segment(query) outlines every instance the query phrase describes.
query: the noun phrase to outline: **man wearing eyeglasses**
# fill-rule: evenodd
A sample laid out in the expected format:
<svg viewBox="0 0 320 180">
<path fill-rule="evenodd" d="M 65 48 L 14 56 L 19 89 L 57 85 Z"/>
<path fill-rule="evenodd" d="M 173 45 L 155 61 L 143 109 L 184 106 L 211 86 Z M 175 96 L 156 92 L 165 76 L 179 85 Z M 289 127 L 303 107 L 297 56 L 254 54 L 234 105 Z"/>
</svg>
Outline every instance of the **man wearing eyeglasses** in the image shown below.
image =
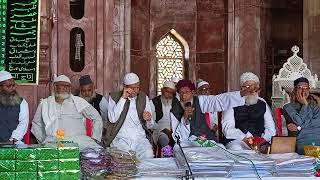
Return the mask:
<svg viewBox="0 0 320 180">
<path fill-rule="evenodd" d="M 294 81 L 294 88 L 290 96 L 290 103 L 283 105 L 283 114 L 286 120 L 288 131 L 297 135 L 297 152 L 300 154 L 304 154 L 304 148 L 303 150 L 304 145 L 309 145 L 313 144 L 320 145 L 320 110 L 318 104 L 314 101 L 310 99 L 310 91 L 309 82 L 307 78 L 301 77 Z"/>
<path fill-rule="evenodd" d="M 252 145 L 253 139 L 254 137 L 258 137 L 261 139 L 257 145 L 259 146 L 267 144 L 276 133 L 275 125 L 270 108 L 266 102 L 263 98 L 259 97 L 260 88 L 259 83 L 259 79 L 254 73 L 250 72 L 244 72 L 240 77 L 240 84 L 242 90 L 247 89 L 251 89 L 250 93 L 245 98 L 245 105 L 237 107 L 224 111 L 222 117 L 223 117 L 222 124 L 222 130 L 225 137 L 223 144 L 224 143 L 227 149 L 236 150 L 250 150 Z"/>
<path fill-rule="evenodd" d="M 213 134 L 217 134 L 216 133 L 218 129 L 218 117 L 216 112 L 205 112 L 205 116 L 206 122 L 208 126 L 212 130 Z M 197 95 L 211 95 L 211 88 L 209 83 L 208 82 L 201 79 L 198 79 L 201 81 L 198 81 L 197 86 Z"/>
<path fill-rule="evenodd" d="M 1 114 L 0 123 L 0 143 L 7 144 L 22 144 L 23 138 L 27 131 L 29 119 L 29 113 L 28 104 L 25 99 L 18 94 L 16 90 L 16 84 L 10 72 L 4 71 L 0 71 L 0 116 Z"/>
<path fill-rule="evenodd" d="M 200 139 L 215 140 L 218 138 L 213 134 L 205 121 L 205 112 L 217 112 L 225 110 L 245 104 L 245 99 L 241 96 L 245 96 L 249 94 L 249 89 L 245 89 L 240 91 L 234 92 L 230 92 L 217 95 L 203 96 L 195 96 L 195 91 L 196 89 L 194 83 L 189 80 L 185 79 L 179 81 L 176 86 L 178 92 L 180 97 L 180 103 L 173 107 L 170 115 L 173 134 L 173 138 L 176 142 L 179 138 L 183 146 L 193 145 L 194 140 Z"/>
<path fill-rule="evenodd" d="M 79 148 L 82 150 L 88 147 L 93 148 L 101 148 L 97 143 L 101 141 L 102 131 L 102 119 L 97 110 L 84 99 L 80 97 L 71 95 L 71 82 L 69 78 L 63 74 L 54 79 L 53 83 L 54 87 L 54 91 L 53 95 L 41 100 L 33 120 L 31 131 L 34 135 L 39 143 L 56 143 L 58 132 L 64 132 L 64 140 L 68 141 L 72 141 L 79 144 Z M 92 120 L 92 133 L 91 137 L 86 135 L 85 119 L 87 118 Z"/>
</svg>

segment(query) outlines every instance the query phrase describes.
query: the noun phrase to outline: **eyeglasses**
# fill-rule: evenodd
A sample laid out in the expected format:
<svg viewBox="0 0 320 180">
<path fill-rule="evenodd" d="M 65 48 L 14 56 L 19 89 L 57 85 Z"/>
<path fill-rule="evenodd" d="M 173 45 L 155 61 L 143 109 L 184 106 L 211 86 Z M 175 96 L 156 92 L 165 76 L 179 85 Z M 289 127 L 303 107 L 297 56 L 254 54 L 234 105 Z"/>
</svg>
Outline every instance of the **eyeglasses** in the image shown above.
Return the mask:
<svg viewBox="0 0 320 180">
<path fill-rule="evenodd" d="M 304 90 L 310 90 L 310 87 L 306 86 L 298 86 L 295 88 L 299 89 Z"/>
<path fill-rule="evenodd" d="M 249 89 L 253 92 L 256 93 L 260 91 L 262 89 L 260 87 L 256 86 L 252 86 L 246 85 L 248 86 L 241 86 L 241 89 Z"/>
</svg>

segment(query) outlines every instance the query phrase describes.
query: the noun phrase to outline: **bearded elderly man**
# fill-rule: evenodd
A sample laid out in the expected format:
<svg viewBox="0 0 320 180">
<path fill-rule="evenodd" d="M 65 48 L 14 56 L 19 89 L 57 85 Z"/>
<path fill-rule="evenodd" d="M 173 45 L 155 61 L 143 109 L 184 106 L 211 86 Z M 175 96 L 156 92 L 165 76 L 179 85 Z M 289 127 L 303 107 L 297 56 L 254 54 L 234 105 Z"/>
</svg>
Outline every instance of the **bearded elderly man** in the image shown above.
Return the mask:
<svg viewBox="0 0 320 180">
<path fill-rule="evenodd" d="M 88 102 L 101 114 L 100 109 L 100 104 L 102 100 L 107 100 L 100 94 L 95 92 L 95 85 L 91 79 L 92 78 L 88 75 L 83 75 L 85 76 L 81 76 L 79 80 L 80 90 L 79 96 L 86 100 Z"/>
<path fill-rule="evenodd" d="M 96 148 L 101 147 L 96 143 L 101 140 L 102 132 L 102 120 L 98 112 L 85 100 L 79 97 L 71 95 L 71 82 L 69 78 L 64 75 L 60 75 L 54 79 L 54 94 L 45 99 L 41 100 L 41 101 L 38 107 L 32 123 L 32 127 L 31 131 L 37 139 L 39 143 L 52 143 L 56 142 L 57 138 L 57 130 L 64 131 L 65 136 L 64 140 L 68 141 L 72 141 L 78 143 L 81 150 L 87 147 Z M 86 136 L 85 119 L 87 118 L 92 120 L 92 137 Z"/>
<path fill-rule="evenodd" d="M 175 85 L 174 82 L 170 81 L 165 81 L 161 90 L 161 95 L 157 96 L 150 101 L 153 117 L 154 122 L 155 120 L 155 124 L 153 128 L 153 139 L 155 143 L 156 144 L 160 144 L 161 148 L 164 153 L 166 148 L 171 150 L 173 145 L 172 133 L 170 123 L 170 112 L 171 108 L 177 104 L 179 104 L 179 100 L 175 97 L 176 91 Z M 163 155 L 166 156 L 166 154 Z"/>
<path fill-rule="evenodd" d="M 1 114 L 0 123 L 0 143 L 9 144 L 23 144 L 22 141 L 24 136 L 27 131 L 29 120 L 29 113 L 28 104 L 25 99 L 24 99 L 17 93 L 16 88 L 16 84 L 13 78 L 9 72 L 5 71 L 0 71 L 0 116 Z"/>
<path fill-rule="evenodd" d="M 179 81 L 176 86 L 178 92 L 180 97 L 180 103 L 173 107 L 172 108 L 170 116 L 173 134 L 173 138 L 176 142 L 179 138 L 183 146 L 194 145 L 193 141 L 198 138 L 202 139 L 213 140 L 217 139 L 214 133 L 210 130 L 210 126 L 206 123 L 205 116 L 205 112 L 216 112 L 226 110 L 238 106 L 244 105 L 245 103 L 243 96 L 248 94 L 247 89 L 244 89 L 240 91 L 224 93 L 224 94 L 205 96 L 195 96 L 195 87 L 194 83 L 189 80 L 184 79 Z"/>
<path fill-rule="evenodd" d="M 276 134 L 275 124 L 269 107 L 265 101 L 265 100 L 259 97 L 260 88 L 259 85 L 259 79 L 256 75 L 251 72 L 245 72 L 240 77 L 240 81 L 241 89 L 249 88 L 253 90 L 253 92 L 245 97 L 245 105 L 233 108 L 223 112 L 222 129 L 223 133 L 225 137 L 224 143 L 227 149 L 236 150 L 250 150 L 251 143 L 252 137 L 261 137 L 262 139 L 259 143 L 261 145 L 265 144 L 270 141 L 272 137 Z"/>
<path fill-rule="evenodd" d="M 134 73 L 129 73 L 124 76 L 123 82 L 124 86 L 123 91 L 113 92 L 109 94 L 108 119 L 106 126 L 106 134 L 104 138 L 104 142 L 105 146 L 115 147 L 121 150 L 126 151 L 132 151 L 136 152 L 137 158 L 140 160 L 149 158 L 153 158 L 152 139 L 150 130 L 154 124 L 152 117 L 150 104 L 148 96 L 144 92 L 140 91 L 140 81 L 138 76 Z"/>
</svg>

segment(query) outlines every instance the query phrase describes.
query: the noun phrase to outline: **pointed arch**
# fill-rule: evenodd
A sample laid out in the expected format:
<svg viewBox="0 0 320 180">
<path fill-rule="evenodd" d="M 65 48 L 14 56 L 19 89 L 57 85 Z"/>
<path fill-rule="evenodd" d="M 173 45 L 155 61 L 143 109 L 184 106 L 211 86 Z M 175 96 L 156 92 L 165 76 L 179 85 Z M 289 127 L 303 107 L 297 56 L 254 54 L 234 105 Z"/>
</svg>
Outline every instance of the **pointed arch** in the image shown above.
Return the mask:
<svg viewBox="0 0 320 180">
<path fill-rule="evenodd" d="M 162 37 L 156 45 L 156 64 L 157 62 L 156 71 L 156 86 L 157 94 L 161 94 L 161 89 L 165 81 L 171 80 L 172 77 L 176 77 L 181 79 L 185 78 L 185 73 L 187 70 L 185 64 L 185 62 L 189 60 L 189 48 L 188 44 L 182 36 L 173 29 L 171 29 L 166 35 Z"/>
</svg>

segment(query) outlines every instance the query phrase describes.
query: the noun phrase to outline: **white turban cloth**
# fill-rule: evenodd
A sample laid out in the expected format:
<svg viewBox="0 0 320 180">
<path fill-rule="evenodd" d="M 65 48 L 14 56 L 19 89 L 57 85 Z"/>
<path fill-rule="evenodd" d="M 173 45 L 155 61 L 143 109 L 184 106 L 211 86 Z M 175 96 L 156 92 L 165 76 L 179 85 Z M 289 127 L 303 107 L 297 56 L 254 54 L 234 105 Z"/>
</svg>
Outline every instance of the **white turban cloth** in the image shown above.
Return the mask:
<svg viewBox="0 0 320 180">
<path fill-rule="evenodd" d="M 130 85 L 140 82 L 139 77 L 134 73 L 129 73 L 125 75 L 124 78 L 124 85 Z"/>
<path fill-rule="evenodd" d="M 2 82 L 6 80 L 12 79 L 13 78 L 10 72 L 6 71 L 0 71 L 0 82 Z"/>
<path fill-rule="evenodd" d="M 204 85 L 208 85 L 210 84 L 206 81 L 200 81 L 197 85 L 197 89 Z"/>
<path fill-rule="evenodd" d="M 251 72 L 247 72 L 243 73 L 240 77 L 240 86 L 241 86 L 247 81 L 254 81 L 259 84 L 260 82 L 258 76 Z"/>
<path fill-rule="evenodd" d="M 164 81 L 163 87 L 171 88 L 172 89 L 176 89 L 175 86 L 174 82 L 170 81 L 166 81 L 165 83 Z"/>
<path fill-rule="evenodd" d="M 54 82 L 53 80 L 54 83 L 59 82 L 66 82 L 71 84 L 71 83 L 70 79 L 66 76 L 65 75 L 61 75 L 59 76 L 54 78 Z"/>
<path fill-rule="evenodd" d="M 179 77 L 172 76 L 171 81 L 175 83 L 178 83 L 180 79 Z"/>
</svg>

